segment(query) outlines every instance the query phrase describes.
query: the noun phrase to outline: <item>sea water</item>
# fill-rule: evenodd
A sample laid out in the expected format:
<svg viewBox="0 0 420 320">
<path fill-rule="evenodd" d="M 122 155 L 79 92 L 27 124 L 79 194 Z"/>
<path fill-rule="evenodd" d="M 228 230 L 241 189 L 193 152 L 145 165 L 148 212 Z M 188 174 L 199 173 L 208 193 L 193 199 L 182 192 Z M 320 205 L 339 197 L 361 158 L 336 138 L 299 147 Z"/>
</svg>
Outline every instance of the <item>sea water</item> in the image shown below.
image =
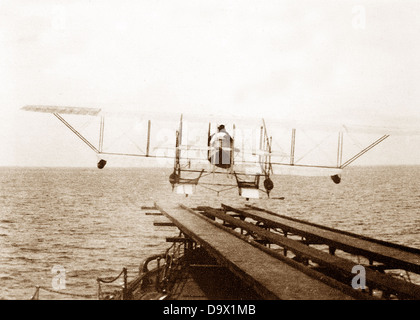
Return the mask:
<svg viewBox="0 0 420 320">
<path fill-rule="evenodd" d="M 0 168 L 0 299 L 30 299 L 37 286 L 53 289 L 56 283 L 57 269 L 61 271 L 60 277 L 64 277 L 65 292 L 95 296 L 98 288 L 96 278 L 101 277 L 116 277 L 125 266 L 128 270 L 128 281 L 136 277 L 141 262 L 150 255 L 162 252 L 169 246 L 164 237 L 177 235 L 174 227 L 155 227 L 152 222 L 161 218 L 144 214 L 149 210 L 142 210 L 142 206 L 152 206 L 154 202 L 167 203 L 183 202 L 191 206 L 199 204 L 218 206 L 224 202 L 242 206 L 246 201 L 238 196 L 238 191 L 234 188 L 218 194 L 199 185 L 195 193 L 187 198 L 173 192 L 167 178 L 172 170 L 159 168 L 106 168 L 102 170 L 90 168 Z M 352 167 L 344 172 L 341 183 L 336 185 L 327 177 L 275 176 L 273 180 L 275 187 L 269 200 L 263 194 L 261 199 L 248 202 L 297 218 L 379 239 L 420 249 L 420 166 Z M 41 290 L 40 299 L 78 299 L 78 296 L 64 296 Z M 229 183 L 234 183 L 233 179 L 222 177 Z"/>
</svg>

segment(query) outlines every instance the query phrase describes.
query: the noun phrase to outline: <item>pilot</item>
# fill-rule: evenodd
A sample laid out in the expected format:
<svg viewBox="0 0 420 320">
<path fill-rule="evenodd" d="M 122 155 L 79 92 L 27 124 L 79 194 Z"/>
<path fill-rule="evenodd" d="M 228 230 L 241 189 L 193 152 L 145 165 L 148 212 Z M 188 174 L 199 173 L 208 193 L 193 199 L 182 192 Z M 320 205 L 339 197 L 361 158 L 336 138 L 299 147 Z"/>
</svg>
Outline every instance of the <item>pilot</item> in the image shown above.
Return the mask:
<svg viewBox="0 0 420 320">
<path fill-rule="evenodd" d="M 213 146 L 215 143 L 221 140 L 222 140 L 222 147 L 229 148 L 231 144 L 232 139 L 228 132 L 226 130 L 224 125 L 223 124 L 218 126 L 218 132 L 212 135 L 210 138 L 209 144 Z M 219 145 L 216 146 L 219 147 Z"/>
<path fill-rule="evenodd" d="M 214 149 L 209 152 L 209 161 L 219 167 L 224 168 L 229 168 L 231 165 L 231 161 L 233 153 L 232 149 L 233 145 L 233 139 L 226 130 L 224 125 L 222 124 L 218 126 L 218 132 L 209 137 L 209 146 L 214 147 Z"/>
</svg>

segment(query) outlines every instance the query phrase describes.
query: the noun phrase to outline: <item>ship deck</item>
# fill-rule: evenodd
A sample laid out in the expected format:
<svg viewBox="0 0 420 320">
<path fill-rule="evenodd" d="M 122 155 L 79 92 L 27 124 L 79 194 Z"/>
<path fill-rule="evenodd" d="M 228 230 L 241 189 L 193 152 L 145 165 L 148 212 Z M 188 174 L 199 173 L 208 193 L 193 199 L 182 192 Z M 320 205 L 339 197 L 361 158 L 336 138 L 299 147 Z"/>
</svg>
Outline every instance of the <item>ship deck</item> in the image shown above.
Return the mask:
<svg viewBox="0 0 420 320">
<path fill-rule="evenodd" d="M 166 242 L 172 242 L 172 251 L 177 250 L 178 254 L 170 254 L 170 249 L 158 258 L 158 267 L 152 271 L 142 272 L 127 288 L 125 298 L 134 299 L 157 299 L 198 300 L 205 299 L 230 300 L 235 299 L 332 300 L 367 299 L 420 299 L 420 285 L 397 276 L 393 271 L 404 272 L 418 277 L 420 272 L 420 249 L 413 248 L 379 240 L 281 215 L 275 212 L 249 205 L 238 209 L 225 203 L 218 208 L 200 206 L 192 208 L 181 205 L 165 205 L 155 202 L 154 211 L 148 215 L 164 215 L 164 221 L 156 222 L 154 226 L 171 226 L 179 229 L 180 235 L 176 237 L 167 237 Z M 362 287 L 354 287 L 353 279 L 362 271 L 354 271 L 355 266 L 362 267 L 365 282 Z"/>
<path fill-rule="evenodd" d="M 167 207 L 157 204 L 157 208 L 163 213 L 186 235 L 194 241 L 198 243 L 217 260 L 219 264 L 227 268 L 251 287 L 264 299 L 323 299 L 327 300 L 340 299 L 350 299 L 351 297 L 343 292 L 305 274 L 259 249 L 214 224 L 209 220 L 180 207 Z"/>
</svg>

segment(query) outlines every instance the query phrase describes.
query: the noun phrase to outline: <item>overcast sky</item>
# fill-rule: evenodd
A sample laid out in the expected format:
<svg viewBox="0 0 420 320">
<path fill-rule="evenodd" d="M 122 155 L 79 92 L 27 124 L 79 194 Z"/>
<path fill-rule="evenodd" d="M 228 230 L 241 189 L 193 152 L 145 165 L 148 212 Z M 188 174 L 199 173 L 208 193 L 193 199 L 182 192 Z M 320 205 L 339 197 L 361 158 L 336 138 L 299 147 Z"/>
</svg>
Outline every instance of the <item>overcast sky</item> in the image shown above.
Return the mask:
<svg viewBox="0 0 420 320">
<path fill-rule="evenodd" d="M 167 112 L 221 113 L 319 121 L 414 127 L 420 122 L 420 1 L 269 1 L 195 1 L 62 0 L 0 0 L 0 165 L 23 165 L 52 166 L 61 165 L 92 166 L 92 153 L 51 115 L 22 112 L 19 107 L 30 104 L 90 107 L 98 107 L 116 111 L 122 109 Z M 366 158 L 366 164 L 420 164 L 420 138 L 416 136 L 395 136 Z"/>
</svg>

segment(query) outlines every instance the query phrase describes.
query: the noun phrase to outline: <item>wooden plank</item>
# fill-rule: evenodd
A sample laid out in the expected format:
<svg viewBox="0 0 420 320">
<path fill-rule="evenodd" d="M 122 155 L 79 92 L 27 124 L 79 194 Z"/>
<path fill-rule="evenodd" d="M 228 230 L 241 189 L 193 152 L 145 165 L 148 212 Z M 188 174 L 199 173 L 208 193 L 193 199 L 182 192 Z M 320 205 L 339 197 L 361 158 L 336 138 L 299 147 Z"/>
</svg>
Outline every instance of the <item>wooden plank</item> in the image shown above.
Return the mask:
<svg viewBox="0 0 420 320">
<path fill-rule="evenodd" d="M 353 299 L 350 295 L 329 286 L 319 280 L 299 271 L 288 264 L 275 258 L 234 235 L 219 228 L 211 220 L 188 211 L 179 207 L 169 207 L 156 204 L 160 211 L 166 215 L 182 232 L 198 243 L 217 259 L 220 264 L 227 267 L 246 283 L 251 286 L 265 299 L 324 299 L 328 300 L 343 299 Z"/>
<path fill-rule="evenodd" d="M 314 226 L 320 229 L 338 232 L 341 234 L 348 235 L 359 239 L 363 239 L 371 242 L 381 244 L 388 247 L 400 249 L 400 250 L 417 254 L 420 254 L 420 249 L 406 246 L 399 244 L 385 241 L 357 234 L 342 230 L 336 229 L 322 225 L 321 225 L 303 220 L 298 219 L 287 216 L 262 208 L 254 206 L 255 205 L 245 204 L 245 206 L 251 209 L 257 210 L 259 212 L 264 212 L 272 216 L 283 218 L 287 220 L 294 221 L 306 224 L 312 226 Z M 222 206 L 230 207 L 228 205 L 222 204 Z M 246 208 L 242 210 L 247 210 Z"/>
<path fill-rule="evenodd" d="M 152 210 L 157 208 L 154 206 L 141 206 L 141 209 L 144 210 Z"/>
<path fill-rule="evenodd" d="M 170 222 L 153 222 L 155 223 L 152 225 L 156 226 L 172 226 L 170 227 L 177 226 L 174 223 Z"/>
<path fill-rule="evenodd" d="M 297 241 L 285 237 L 263 229 L 250 223 L 236 219 L 232 217 L 220 210 L 214 209 L 208 209 L 207 213 L 245 230 L 253 232 L 260 237 L 294 252 L 294 253 L 309 259 L 321 265 L 346 274 L 349 278 L 353 278 L 352 270 L 355 265 L 354 262 L 344 259 L 310 247 Z M 392 277 L 392 276 L 380 273 L 366 267 L 366 280 L 368 284 L 373 284 L 380 289 L 392 292 L 397 292 L 407 297 L 416 299 L 420 299 L 420 286 L 398 279 Z"/>
<path fill-rule="evenodd" d="M 190 242 L 191 240 L 187 238 L 183 237 L 167 237 L 166 240 L 166 242 L 179 242 L 183 243 Z"/>
<path fill-rule="evenodd" d="M 263 211 L 247 209 L 248 210 L 242 210 L 223 204 L 225 209 L 234 211 L 261 222 L 272 228 L 279 228 L 307 238 L 309 242 L 319 243 L 323 243 L 330 246 L 353 254 L 365 256 L 374 260 L 388 265 L 397 269 L 399 268 L 416 273 L 420 273 L 420 254 L 416 252 L 416 248 L 409 248 L 402 246 L 398 246 L 382 241 L 375 241 L 366 237 L 361 237 L 350 233 L 335 229 L 329 228 L 322 228 L 321 226 L 294 219 L 288 219 L 279 215 L 274 216 L 267 212 Z"/>
</svg>

